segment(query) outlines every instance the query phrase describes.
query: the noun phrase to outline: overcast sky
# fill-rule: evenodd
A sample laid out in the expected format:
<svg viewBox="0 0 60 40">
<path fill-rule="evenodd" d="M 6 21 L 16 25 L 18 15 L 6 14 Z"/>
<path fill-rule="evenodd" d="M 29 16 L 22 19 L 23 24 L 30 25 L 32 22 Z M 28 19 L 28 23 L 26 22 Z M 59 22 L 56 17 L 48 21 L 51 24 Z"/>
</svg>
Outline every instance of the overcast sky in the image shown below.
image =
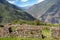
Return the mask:
<svg viewBox="0 0 60 40">
<path fill-rule="evenodd" d="M 43 1 L 44 0 L 9 0 L 9 2 L 15 5 L 22 7 L 30 6 L 36 4 L 37 4 Z"/>
</svg>

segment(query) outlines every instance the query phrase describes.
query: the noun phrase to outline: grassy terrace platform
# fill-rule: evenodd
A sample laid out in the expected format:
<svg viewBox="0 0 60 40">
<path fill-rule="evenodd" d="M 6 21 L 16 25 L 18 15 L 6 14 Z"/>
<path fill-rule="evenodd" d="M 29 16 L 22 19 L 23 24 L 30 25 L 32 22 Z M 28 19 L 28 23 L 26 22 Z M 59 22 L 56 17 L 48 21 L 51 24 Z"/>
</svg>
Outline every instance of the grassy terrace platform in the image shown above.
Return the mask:
<svg viewBox="0 0 60 40">
<path fill-rule="evenodd" d="M 37 38 L 0 38 L 0 40 L 41 40 L 43 39 Z"/>
<path fill-rule="evenodd" d="M 42 39 L 40 38 L 20 38 L 16 37 L 18 38 L 0 38 L 0 40 L 60 40 L 60 39 L 54 39 L 50 37 Z"/>
</svg>

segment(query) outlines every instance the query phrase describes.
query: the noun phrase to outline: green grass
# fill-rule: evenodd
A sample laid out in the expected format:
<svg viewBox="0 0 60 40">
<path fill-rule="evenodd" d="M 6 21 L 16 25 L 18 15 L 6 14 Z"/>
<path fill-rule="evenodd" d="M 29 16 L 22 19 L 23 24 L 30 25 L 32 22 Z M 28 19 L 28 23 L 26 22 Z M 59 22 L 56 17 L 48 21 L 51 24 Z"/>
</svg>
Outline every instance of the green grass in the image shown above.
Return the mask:
<svg viewBox="0 0 60 40">
<path fill-rule="evenodd" d="M 11 23 L 14 24 L 23 24 L 34 25 L 45 26 L 53 27 L 51 26 L 55 27 L 59 27 L 60 25 L 60 24 L 57 24 L 47 23 L 37 20 L 32 21 L 22 20 L 17 20 L 19 21 L 15 20 Z"/>
<path fill-rule="evenodd" d="M 12 26 L 11 30 L 14 31 L 16 31 L 16 27 L 14 27 Z"/>
<path fill-rule="evenodd" d="M 41 40 L 43 39 L 37 38 L 0 38 L 0 40 Z"/>
<path fill-rule="evenodd" d="M 39 38 L 21 38 L 18 37 L 14 38 L 0 38 L 0 40 L 58 40 L 50 37 L 48 37 L 43 39 Z M 60 39 L 59 38 L 59 40 L 60 40 Z"/>
<path fill-rule="evenodd" d="M 60 40 L 60 39 L 56 39 L 52 37 L 51 38 L 50 32 L 51 34 L 49 27 L 45 27 L 42 31 L 42 33 L 45 37 L 45 38 L 41 40 Z"/>
<path fill-rule="evenodd" d="M 49 38 L 50 34 L 50 31 L 49 27 L 45 27 L 42 31 L 42 32 L 44 36 L 48 36 Z"/>
</svg>

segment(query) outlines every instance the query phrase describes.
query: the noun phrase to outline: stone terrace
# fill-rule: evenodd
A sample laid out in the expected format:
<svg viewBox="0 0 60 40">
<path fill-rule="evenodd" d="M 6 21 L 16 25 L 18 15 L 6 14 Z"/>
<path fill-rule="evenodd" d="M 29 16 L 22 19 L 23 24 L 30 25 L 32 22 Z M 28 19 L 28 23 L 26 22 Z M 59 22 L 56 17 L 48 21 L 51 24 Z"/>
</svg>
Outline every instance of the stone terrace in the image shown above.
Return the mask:
<svg viewBox="0 0 60 40">
<path fill-rule="evenodd" d="M 12 24 L 14 25 L 9 24 L 5 24 L 7 25 L 3 25 L 5 26 L 1 28 L 0 31 L 0 37 L 11 37 L 9 36 L 14 37 L 23 37 L 36 38 L 41 38 L 42 36 L 42 28 L 44 27 L 40 26 L 37 26 L 24 24 L 23 25 L 17 24 Z M 13 26 L 14 29 L 15 27 L 15 31 L 13 31 L 11 30 Z"/>
<path fill-rule="evenodd" d="M 54 38 L 60 38 L 60 27 L 52 27 L 50 28 L 51 34 L 51 36 Z"/>
</svg>

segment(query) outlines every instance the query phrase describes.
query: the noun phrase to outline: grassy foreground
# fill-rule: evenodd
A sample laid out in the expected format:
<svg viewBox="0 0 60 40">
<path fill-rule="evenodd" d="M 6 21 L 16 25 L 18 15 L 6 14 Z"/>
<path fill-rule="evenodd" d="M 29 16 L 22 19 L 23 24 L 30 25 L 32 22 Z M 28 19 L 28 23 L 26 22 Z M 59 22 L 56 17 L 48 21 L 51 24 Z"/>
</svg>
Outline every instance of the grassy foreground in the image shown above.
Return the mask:
<svg viewBox="0 0 60 40">
<path fill-rule="evenodd" d="M 40 38 L 0 38 L 0 40 L 60 40 L 60 39 L 54 39 L 50 37 L 42 39 Z"/>
<path fill-rule="evenodd" d="M 0 40 L 41 40 L 43 39 L 37 38 L 0 38 Z"/>
</svg>

